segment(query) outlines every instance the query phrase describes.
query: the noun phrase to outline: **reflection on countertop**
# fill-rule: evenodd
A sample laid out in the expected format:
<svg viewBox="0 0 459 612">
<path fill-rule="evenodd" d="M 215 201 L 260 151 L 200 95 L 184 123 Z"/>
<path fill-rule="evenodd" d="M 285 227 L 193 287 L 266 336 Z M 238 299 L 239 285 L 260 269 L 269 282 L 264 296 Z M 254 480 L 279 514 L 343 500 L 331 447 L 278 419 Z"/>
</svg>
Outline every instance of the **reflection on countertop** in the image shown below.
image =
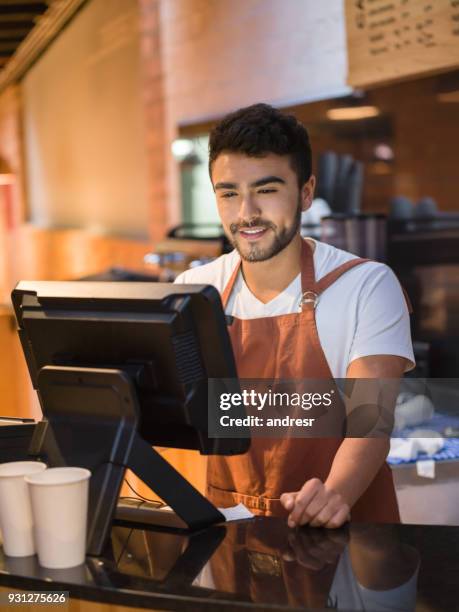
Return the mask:
<svg viewBox="0 0 459 612">
<path fill-rule="evenodd" d="M 259 518 L 212 527 L 192 535 L 120 525 L 114 526 L 110 543 L 102 558 L 88 557 L 85 565 L 67 570 L 48 570 L 39 566 L 35 557 L 13 559 L 0 554 L 0 584 L 30 590 L 68 590 L 73 597 L 136 606 L 151 606 L 177 610 L 206 610 L 271 609 L 330 608 L 348 610 L 456 610 L 459 597 L 458 570 L 459 528 L 438 526 L 351 524 L 339 530 L 304 528 L 292 530 L 280 519 Z"/>
</svg>

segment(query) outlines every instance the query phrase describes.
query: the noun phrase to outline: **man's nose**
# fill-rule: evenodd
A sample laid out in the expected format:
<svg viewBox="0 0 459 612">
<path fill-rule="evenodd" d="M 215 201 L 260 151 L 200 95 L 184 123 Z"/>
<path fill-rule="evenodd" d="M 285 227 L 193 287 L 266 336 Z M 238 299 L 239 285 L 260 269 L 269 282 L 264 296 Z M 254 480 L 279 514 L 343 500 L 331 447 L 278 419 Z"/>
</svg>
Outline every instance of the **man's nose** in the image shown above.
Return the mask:
<svg viewBox="0 0 459 612">
<path fill-rule="evenodd" d="M 254 200 L 252 194 L 248 193 L 243 196 L 241 202 L 239 216 L 241 220 L 248 221 L 255 217 L 260 216 L 260 211 Z"/>
</svg>

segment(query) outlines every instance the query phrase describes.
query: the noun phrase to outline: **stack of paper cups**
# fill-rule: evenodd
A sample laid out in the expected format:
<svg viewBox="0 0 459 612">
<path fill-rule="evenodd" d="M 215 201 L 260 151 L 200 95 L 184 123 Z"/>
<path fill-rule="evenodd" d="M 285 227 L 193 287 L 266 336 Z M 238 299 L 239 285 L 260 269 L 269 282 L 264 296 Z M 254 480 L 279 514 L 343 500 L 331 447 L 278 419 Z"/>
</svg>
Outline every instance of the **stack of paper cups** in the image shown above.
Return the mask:
<svg viewBox="0 0 459 612">
<path fill-rule="evenodd" d="M 25 481 L 25 476 L 42 474 L 46 469 L 46 464 L 34 461 L 15 462 L 0 464 L 0 527 L 3 537 L 3 546 L 5 554 L 9 556 L 28 556 L 36 553 L 34 538 L 34 523 L 28 487 Z"/>
<path fill-rule="evenodd" d="M 63 467 L 61 468 L 50 468 L 38 474 L 30 475 L 25 479 L 29 486 L 35 526 L 35 536 L 39 561 L 40 565 L 49 568 L 68 568 L 82 564 L 85 559 L 89 479 L 92 473 L 87 469 L 75 467 Z"/>
</svg>

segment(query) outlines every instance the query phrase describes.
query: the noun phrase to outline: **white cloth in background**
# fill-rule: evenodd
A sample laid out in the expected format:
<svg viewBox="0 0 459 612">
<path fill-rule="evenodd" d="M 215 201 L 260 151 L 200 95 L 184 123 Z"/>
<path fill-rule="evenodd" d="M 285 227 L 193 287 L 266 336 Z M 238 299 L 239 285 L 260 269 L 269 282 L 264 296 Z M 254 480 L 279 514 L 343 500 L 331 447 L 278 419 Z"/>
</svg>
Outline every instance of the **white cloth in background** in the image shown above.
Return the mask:
<svg viewBox="0 0 459 612">
<path fill-rule="evenodd" d="M 421 453 L 427 456 L 431 456 L 435 454 L 443 448 L 445 442 L 443 437 L 438 432 L 420 429 L 412 432 L 408 438 L 391 438 L 390 443 L 390 450 L 388 458 L 393 459 L 412 460 L 417 458 Z"/>
<path fill-rule="evenodd" d="M 394 429 L 398 430 L 424 423 L 432 419 L 435 413 L 435 408 L 432 401 L 428 396 L 421 394 L 414 394 L 401 393 L 397 399 L 397 404 L 395 408 L 394 419 Z"/>
</svg>

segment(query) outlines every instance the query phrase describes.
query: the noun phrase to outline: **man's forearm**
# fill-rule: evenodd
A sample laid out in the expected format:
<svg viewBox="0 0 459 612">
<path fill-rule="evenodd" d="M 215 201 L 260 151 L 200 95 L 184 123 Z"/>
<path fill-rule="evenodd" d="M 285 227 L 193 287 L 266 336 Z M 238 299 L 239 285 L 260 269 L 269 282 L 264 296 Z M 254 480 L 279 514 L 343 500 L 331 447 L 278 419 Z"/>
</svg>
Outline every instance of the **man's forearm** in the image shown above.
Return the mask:
<svg viewBox="0 0 459 612">
<path fill-rule="evenodd" d="M 383 464 L 389 451 L 390 442 L 388 438 L 345 438 L 336 454 L 328 477 L 325 484 L 341 495 L 351 508 L 364 492 L 370 484 Z"/>
<path fill-rule="evenodd" d="M 369 437 L 365 438 L 345 438 L 335 456 L 326 484 L 332 489 L 341 494 L 351 508 L 369 486 L 386 459 L 390 446 L 390 439 L 386 437 Z M 406 367 L 406 358 L 393 355 L 371 355 L 354 360 L 348 367 L 346 377 L 354 380 L 354 387 L 346 408 L 349 415 L 357 405 L 373 404 L 376 400 L 378 406 L 383 406 L 385 419 L 393 413 L 401 379 Z M 376 386 L 370 385 L 368 379 L 375 379 Z"/>
</svg>

